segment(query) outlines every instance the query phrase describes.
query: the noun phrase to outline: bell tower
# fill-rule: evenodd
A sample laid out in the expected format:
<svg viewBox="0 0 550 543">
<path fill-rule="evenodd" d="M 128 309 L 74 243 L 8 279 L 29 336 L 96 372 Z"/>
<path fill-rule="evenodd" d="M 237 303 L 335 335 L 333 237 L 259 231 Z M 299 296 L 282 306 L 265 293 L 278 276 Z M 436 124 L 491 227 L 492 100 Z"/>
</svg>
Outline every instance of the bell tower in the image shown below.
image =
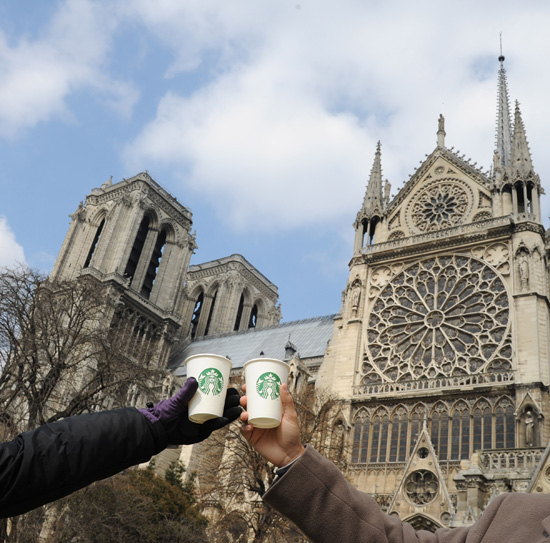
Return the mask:
<svg viewBox="0 0 550 543">
<path fill-rule="evenodd" d="M 192 214 L 145 172 L 115 184 L 110 180 L 92 191 L 71 216 L 71 223 L 51 275 L 53 280 L 71 280 L 84 275 L 92 276 L 119 297 L 120 301 L 113 317 L 113 325 L 132 337 L 133 348 L 129 352 L 139 353 L 139 345 L 149 345 L 147 351 L 152 353 L 159 367 L 164 367 L 172 345 L 181 334 L 185 276 L 192 253 L 196 249 L 195 234 L 191 232 Z"/>
</svg>

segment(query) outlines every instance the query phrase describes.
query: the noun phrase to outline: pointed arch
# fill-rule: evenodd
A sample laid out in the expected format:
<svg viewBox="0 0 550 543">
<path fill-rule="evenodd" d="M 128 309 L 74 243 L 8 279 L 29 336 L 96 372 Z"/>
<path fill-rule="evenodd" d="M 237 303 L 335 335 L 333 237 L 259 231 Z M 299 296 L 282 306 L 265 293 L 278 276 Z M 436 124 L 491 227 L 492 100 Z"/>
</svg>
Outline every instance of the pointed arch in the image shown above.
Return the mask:
<svg viewBox="0 0 550 543">
<path fill-rule="evenodd" d="M 451 414 L 451 444 L 450 459 L 467 459 L 470 455 L 470 434 L 471 436 L 470 411 L 469 407 L 463 400 L 459 400 L 453 407 Z"/>
<path fill-rule="evenodd" d="M 362 407 L 355 416 L 353 423 L 353 433 L 352 456 L 352 463 L 366 463 L 367 461 L 368 448 L 370 432 L 370 424 L 371 426 L 370 416 L 367 410 Z"/>
<path fill-rule="evenodd" d="M 95 233 L 89 250 L 84 264 L 83 268 L 88 268 L 96 251 L 98 245 L 106 222 L 106 210 L 101 210 L 91 222 L 92 227 L 95 227 Z"/>
<path fill-rule="evenodd" d="M 388 412 L 385 407 L 380 407 L 375 413 L 372 419 L 371 432 L 371 440 L 369 462 L 385 462 L 387 450 L 389 427 L 390 421 Z"/>
<path fill-rule="evenodd" d="M 437 455 L 440 460 L 448 460 L 449 444 L 449 437 L 450 419 L 447 405 L 443 402 L 437 402 L 432 409 L 430 417 L 431 425 L 430 438 L 431 440 Z"/>
<path fill-rule="evenodd" d="M 174 239 L 174 232 L 170 224 L 164 224 L 160 229 L 156 237 L 151 256 L 149 260 L 140 292 L 145 298 L 149 298 L 159 269 L 167 241 Z"/>
<path fill-rule="evenodd" d="M 434 519 L 423 514 L 418 513 L 403 520 L 413 526 L 416 531 L 423 530 L 433 533 L 444 526 L 438 522 Z"/>
<path fill-rule="evenodd" d="M 190 332 L 191 338 L 197 337 L 198 333 L 198 327 L 203 307 L 204 301 L 204 290 L 201 288 L 197 289 L 196 297 L 194 297 L 195 302 L 190 324 Z"/>
<path fill-rule="evenodd" d="M 125 277 L 131 281 L 135 275 L 144 247 L 151 223 L 151 217 L 149 214 L 145 214 L 141 221 L 135 236 L 131 251 L 126 266 L 124 273 Z"/>
<path fill-rule="evenodd" d="M 492 437 L 493 431 L 493 416 L 492 407 L 486 399 L 480 399 L 475 404 L 472 411 L 472 436 L 473 452 L 474 452 L 484 449 L 491 449 L 493 446 L 493 441 Z"/>
<path fill-rule="evenodd" d="M 516 448 L 515 427 L 515 410 L 514 403 L 510 397 L 502 397 L 497 403 L 495 407 L 495 448 L 497 449 Z"/>
<path fill-rule="evenodd" d="M 399 404 L 393 411 L 391 417 L 391 431 L 389 457 L 389 462 L 403 462 L 406 460 L 407 452 L 407 435 L 409 424 L 409 414 L 405 406 Z"/>
</svg>

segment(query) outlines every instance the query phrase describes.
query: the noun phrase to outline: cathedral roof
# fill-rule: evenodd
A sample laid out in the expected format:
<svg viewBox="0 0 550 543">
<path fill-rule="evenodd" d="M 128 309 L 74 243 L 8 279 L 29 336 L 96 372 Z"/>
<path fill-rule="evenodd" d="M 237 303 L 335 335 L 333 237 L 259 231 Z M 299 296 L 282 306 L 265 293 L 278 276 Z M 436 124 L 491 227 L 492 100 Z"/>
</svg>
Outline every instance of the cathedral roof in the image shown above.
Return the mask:
<svg viewBox="0 0 550 543">
<path fill-rule="evenodd" d="M 169 364 L 169 369 L 177 376 L 186 375 L 185 360 L 191 355 L 203 353 L 217 354 L 228 357 L 232 362 L 234 368 L 240 368 L 248 360 L 262 356 L 285 360 L 285 347 L 290 340 L 296 347 L 301 359 L 307 363 L 307 359 L 322 358 L 333 333 L 335 315 L 329 315 L 289 322 L 271 327 L 260 329 L 250 329 L 246 331 L 199 338 L 175 355 Z"/>
</svg>

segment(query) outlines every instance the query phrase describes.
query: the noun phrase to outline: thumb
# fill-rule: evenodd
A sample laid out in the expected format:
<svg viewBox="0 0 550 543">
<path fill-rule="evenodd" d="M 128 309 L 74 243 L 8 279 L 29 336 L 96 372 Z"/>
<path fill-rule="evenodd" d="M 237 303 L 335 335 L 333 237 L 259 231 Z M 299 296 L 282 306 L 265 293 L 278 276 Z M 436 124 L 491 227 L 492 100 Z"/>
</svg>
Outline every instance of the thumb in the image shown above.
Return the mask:
<svg viewBox="0 0 550 543">
<path fill-rule="evenodd" d="M 194 395 L 198 388 L 198 384 L 195 378 L 189 377 L 184 385 L 172 399 L 174 407 L 181 409 L 186 409 L 189 402 Z"/>
<path fill-rule="evenodd" d="M 288 389 L 288 385 L 286 383 L 282 383 L 280 390 L 280 396 L 282 405 L 283 415 L 290 416 L 297 418 L 297 415 L 294 402 L 291 395 Z"/>
</svg>

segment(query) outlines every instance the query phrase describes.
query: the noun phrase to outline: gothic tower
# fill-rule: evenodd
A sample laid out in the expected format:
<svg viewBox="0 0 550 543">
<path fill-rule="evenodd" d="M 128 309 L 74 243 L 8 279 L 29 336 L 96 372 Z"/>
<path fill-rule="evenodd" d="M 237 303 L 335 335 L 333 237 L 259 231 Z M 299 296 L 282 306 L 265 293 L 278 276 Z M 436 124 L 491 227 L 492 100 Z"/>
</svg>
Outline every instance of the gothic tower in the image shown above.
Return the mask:
<svg viewBox="0 0 550 543">
<path fill-rule="evenodd" d="M 129 354 L 137 355 L 144 349 L 151 354 L 159 368 L 164 368 L 172 347 L 181 335 L 184 298 L 184 282 L 191 255 L 196 247 L 195 235 L 191 233 L 192 214 L 153 180 L 146 172 L 114 184 L 109 181 L 91 193 L 71 217 L 72 221 L 51 275 L 53 279 L 73 279 L 83 275 L 93 276 L 120 297 L 120 302 L 116 313 L 113 317 L 113 325 L 118 327 L 119 333 L 127 333 L 132 339 Z"/>
<path fill-rule="evenodd" d="M 504 57 L 500 57 L 496 148 L 491 171 L 484 171 L 447 145 L 444 118 L 439 118 L 436 147 L 392 200 L 382 188 L 381 148 L 378 144 L 363 204 L 355 222 L 355 241 L 349 277 L 332 338 L 317 377 L 316 387 L 333 391 L 348 407 L 351 450 L 351 474 L 359 488 L 374 495 L 385 509 L 420 527 L 432 530 L 442 525 L 455 526 L 473 523 L 485 507 L 491 495 L 506 490 L 526 490 L 550 438 L 550 330 L 549 275 L 540 206 L 541 182 L 534 169 L 519 106 L 511 123 Z"/>
</svg>

